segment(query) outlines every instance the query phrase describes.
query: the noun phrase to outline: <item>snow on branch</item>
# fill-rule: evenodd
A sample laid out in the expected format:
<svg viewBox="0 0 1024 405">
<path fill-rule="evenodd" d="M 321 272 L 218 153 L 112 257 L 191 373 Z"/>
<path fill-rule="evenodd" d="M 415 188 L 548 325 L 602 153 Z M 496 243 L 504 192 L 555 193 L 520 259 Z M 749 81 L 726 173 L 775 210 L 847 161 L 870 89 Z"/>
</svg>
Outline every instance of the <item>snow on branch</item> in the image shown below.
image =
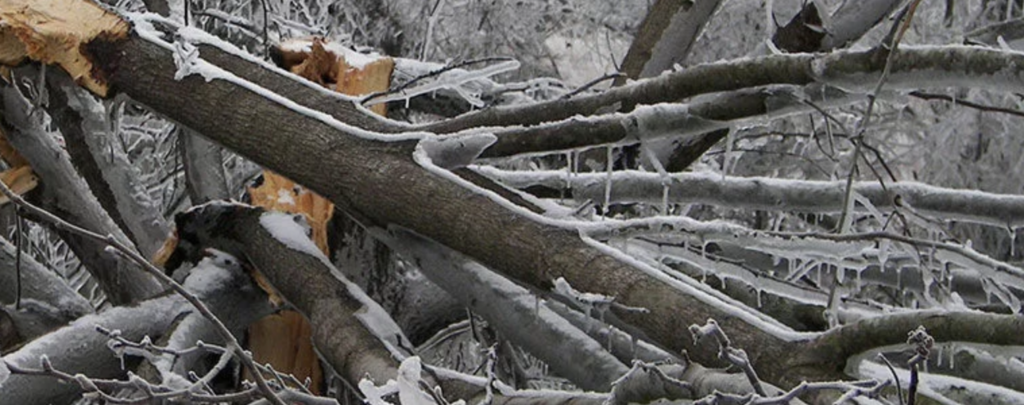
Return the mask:
<svg viewBox="0 0 1024 405">
<path fill-rule="evenodd" d="M 404 85 L 396 89 L 387 92 L 371 94 L 363 99 L 361 103 L 370 106 L 377 104 L 404 100 L 442 90 L 449 90 L 460 96 L 474 107 L 480 108 L 485 106 L 480 93 L 469 88 L 466 84 L 486 79 L 504 73 L 516 70 L 521 66 L 517 60 L 505 60 L 476 70 L 467 70 L 459 68 L 442 67 L 429 72 L 408 82 L 407 84 L 418 82 L 421 77 L 432 77 L 427 83 L 416 86 L 410 86 Z M 423 68 L 411 61 L 405 61 L 397 67 L 402 70 L 410 67 Z"/>
<path fill-rule="evenodd" d="M 613 381 L 629 370 L 597 342 L 554 312 L 537 297 L 524 288 L 498 275 L 458 253 L 404 229 L 394 228 L 382 238 L 397 253 L 406 257 L 418 266 L 425 275 L 485 319 L 508 338 L 545 362 L 558 374 L 587 389 L 608 389 Z M 521 327 L 525 324 L 533 325 L 528 330 Z"/>
<path fill-rule="evenodd" d="M 666 178 L 657 173 L 633 171 L 617 171 L 612 173 L 609 202 L 661 204 L 668 188 L 667 202 L 678 204 L 702 203 L 725 207 L 815 213 L 837 213 L 843 210 L 844 183 L 839 181 L 794 180 L 762 177 L 734 177 L 708 173 L 675 173 Z M 1024 227 L 1024 196 L 989 193 L 975 190 L 942 188 L 921 183 L 906 181 L 887 184 L 885 189 L 876 182 L 854 182 L 853 189 L 880 210 L 912 209 L 918 213 L 950 221 L 978 223 L 1005 228 Z M 598 173 L 579 173 L 568 177 L 564 171 L 507 171 L 479 165 L 475 170 L 510 187 L 521 188 L 532 186 L 542 186 L 558 190 L 569 187 L 573 198 L 579 201 L 603 201 L 608 175 Z"/>
<path fill-rule="evenodd" d="M 837 87 L 849 92 L 865 93 L 873 89 L 884 67 L 885 60 L 876 60 L 873 50 L 834 52 L 820 55 L 804 54 L 783 54 L 733 60 L 706 64 L 621 86 L 599 94 L 511 107 L 494 108 L 469 114 L 450 120 L 415 127 L 430 132 L 447 133 L 480 126 L 528 125 L 567 119 L 577 114 L 589 115 L 601 108 L 620 102 L 635 104 L 654 104 L 675 101 L 702 94 L 781 84 L 806 85 L 814 82 Z M 896 53 L 885 87 L 892 90 L 919 90 L 923 88 L 966 87 L 1003 92 L 1024 91 L 1024 80 L 1020 74 L 1024 61 L 1024 54 L 991 49 L 953 45 L 949 46 L 903 46 Z"/>
<path fill-rule="evenodd" d="M 694 324 L 688 328 L 694 340 L 695 345 L 702 339 L 708 337 L 714 338 L 718 346 L 719 350 L 718 357 L 729 362 L 742 370 L 747 377 L 756 394 L 763 397 L 767 395 L 745 351 L 731 346 L 731 342 L 725 333 L 718 325 L 714 319 L 709 319 L 704 326 Z"/>
</svg>

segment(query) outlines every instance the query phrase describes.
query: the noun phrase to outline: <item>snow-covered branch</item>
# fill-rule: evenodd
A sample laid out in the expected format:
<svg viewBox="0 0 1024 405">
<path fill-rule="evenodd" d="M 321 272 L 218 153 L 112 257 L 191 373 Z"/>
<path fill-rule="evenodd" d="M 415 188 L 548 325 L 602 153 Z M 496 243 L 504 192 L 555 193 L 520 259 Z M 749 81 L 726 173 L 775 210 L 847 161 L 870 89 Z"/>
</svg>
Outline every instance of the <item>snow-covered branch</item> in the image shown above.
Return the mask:
<svg viewBox="0 0 1024 405">
<path fill-rule="evenodd" d="M 73 166 L 67 153 L 57 142 L 58 134 L 46 130 L 41 112 L 30 114 L 33 110 L 31 101 L 25 98 L 16 86 L 3 86 L 2 91 L 4 120 L 15 129 L 6 131 L 11 144 L 28 160 L 46 187 L 43 188 L 46 197 L 42 199 L 47 209 L 61 214 L 66 219 L 87 229 L 104 234 L 108 234 L 120 241 L 128 243 L 129 239 L 104 210 Z M 112 256 L 104 252 L 104 244 L 81 238 L 72 234 L 61 234 L 103 289 L 113 304 L 126 303 L 151 297 L 159 291 L 156 281 L 138 270 L 137 266 Z"/>
<path fill-rule="evenodd" d="M 396 252 L 414 262 L 425 275 L 486 320 L 507 338 L 547 363 L 557 374 L 569 379 L 584 389 L 605 390 L 629 369 L 606 351 L 599 342 L 591 338 L 547 307 L 546 303 L 525 289 L 455 252 L 404 229 L 391 229 L 385 239 Z M 530 329 L 522 328 L 526 324 L 531 324 Z"/>
<path fill-rule="evenodd" d="M 17 264 L 15 247 L 5 239 L 0 239 L 0 296 L 0 310 L 10 317 L 14 323 L 14 330 L 20 338 L 27 341 L 66 324 L 84 315 L 92 313 L 93 309 L 89 302 L 75 291 L 62 279 L 26 254 L 22 255 L 20 262 L 20 274 L 15 268 Z M 0 349 L 20 342 L 17 341 L 3 341 Z M 18 296 L 17 288 L 21 285 L 20 304 L 16 303 Z M 20 275 L 20 280 L 15 279 Z"/>
<path fill-rule="evenodd" d="M 584 173 L 568 174 L 564 171 L 533 171 L 527 172 L 507 171 L 481 166 L 476 168 L 481 173 L 511 187 L 524 188 L 531 186 L 542 186 L 556 190 L 569 189 L 572 197 L 578 201 L 591 201 L 599 203 L 605 201 L 605 190 L 609 181 L 611 190 L 607 203 L 636 203 L 661 204 L 665 202 L 676 204 L 702 203 L 723 207 L 769 210 L 781 210 L 810 213 L 837 213 L 842 211 L 844 182 L 797 180 L 757 177 L 735 177 L 704 173 L 676 173 L 666 176 L 651 172 L 617 171 L 610 176 L 599 173 Z M 947 221 L 979 223 L 1004 228 L 1024 227 L 1024 197 L 978 191 L 943 188 L 915 182 L 886 183 L 884 189 L 878 182 L 854 182 L 853 190 L 881 212 L 903 210 L 911 214 L 932 216 Z M 855 210 L 866 213 L 871 208 L 862 204 L 855 204 Z"/>
</svg>

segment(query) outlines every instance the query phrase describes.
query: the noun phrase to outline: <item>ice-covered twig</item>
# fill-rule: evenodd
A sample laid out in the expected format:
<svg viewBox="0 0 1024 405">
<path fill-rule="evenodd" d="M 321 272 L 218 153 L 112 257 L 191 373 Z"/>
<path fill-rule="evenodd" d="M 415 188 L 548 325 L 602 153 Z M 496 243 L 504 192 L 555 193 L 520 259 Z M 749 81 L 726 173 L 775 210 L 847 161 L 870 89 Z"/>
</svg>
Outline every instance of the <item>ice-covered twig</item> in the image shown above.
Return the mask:
<svg viewBox="0 0 1024 405">
<path fill-rule="evenodd" d="M 470 103 L 477 107 L 483 107 L 483 102 L 473 95 L 460 91 L 462 85 L 475 80 L 484 79 L 496 75 L 518 69 L 521 64 L 515 60 L 505 60 L 505 61 L 474 71 L 468 71 L 453 69 L 437 75 L 437 79 L 421 86 L 394 91 L 379 95 L 372 95 L 363 99 L 362 104 L 369 106 L 377 104 L 406 99 L 444 89 L 454 89 Z"/>
<path fill-rule="evenodd" d="M 845 382 L 841 381 L 835 382 L 804 382 L 783 394 L 771 397 L 759 397 L 753 394 L 740 395 L 716 392 L 693 403 L 693 405 L 731 405 L 735 404 L 750 405 L 787 405 L 797 401 L 799 397 L 809 392 L 822 391 L 844 391 L 844 396 L 834 403 L 838 404 L 845 403 L 844 400 L 859 396 L 873 397 L 878 395 L 881 391 L 889 385 L 889 381 L 861 380 L 862 381 Z"/>
<path fill-rule="evenodd" d="M 710 336 L 715 339 L 719 347 L 718 358 L 725 360 L 743 370 L 755 392 L 757 394 L 763 397 L 768 397 L 744 350 L 732 347 L 730 340 L 714 319 L 709 319 L 704 326 L 694 324 L 689 327 L 690 332 L 693 337 L 695 346 L 700 339 Z"/>
<path fill-rule="evenodd" d="M 377 99 L 397 94 L 406 94 L 406 90 L 410 89 L 415 84 L 426 79 L 439 76 L 447 72 L 478 64 L 496 62 L 508 62 L 514 60 L 510 58 L 496 57 L 494 58 L 486 58 L 469 60 L 446 66 L 440 68 L 414 78 L 396 88 L 381 92 L 372 93 L 364 97 L 360 102 L 365 105 L 378 104 L 385 101 L 378 101 Z M 409 98 L 414 96 L 405 96 Z"/>
<path fill-rule="evenodd" d="M 127 381 L 92 378 L 79 373 L 74 375 L 55 369 L 45 355 L 40 360 L 40 368 L 36 369 L 24 368 L 7 362 L 3 365 L 13 374 L 44 376 L 52 377 L 67 383 L 75 385 L 81 388 L 85 398 L 99 399 L 111 404 L 135 404 L 143 401 L 177 399 L 182 399 L 197 403 L 249 402 L 262 396 L 257 387 L 249 388 L 238 392 L 220 395 L 208 394 L 188 388 L 175 390 L 163 385 L 155 385 L 150 383 L 130 372 Z M 142 398 L 121 398 L 107 392 L 117 392 L 126 390 L 144 392 L 147 396 Z"/>
<path fill-rule="evenodd" d="M 878 96 L 889 77 L 892 67 L 895 52 L 901 42 L 903 35 L 913 19 L 919 0 L 914 0 L 902 10 L 891 32 L 875 50 L 885 57 L 885 64 L 874 88 L 868 95 L 868 103 L 863 118 L 858 122 L 854 134 L 854 150 L 849 173 L 846 182 L 843 210 L 840 217 L 838 233 L 848 233 L 851 221 L 850 210 L 852 203 L 854 177 L 857 172 L 857 166 L 861 153 L 865 132 L 869 125 Z"/>
<path fill-rule="evenodd" d="M 611 405 L 634 403 L 642 403 L 657 399 L 674 400 L 692 398 L 694 394 L 694 389 L 690 383 L 669 375 L 661 367 L 672 368 L 680 374 L 685 367 L 673 364 L 648 363 L 640 361 L 634 361 L 630 370 L 612 384 L 612 389 L 605 403 Z"/>
<path fill-rule="evenodd" d="M 907 363 L 910 370 L 910 381 L 908 389 L 908 396 L 907 405 L 915 405 L 919 378 L 918 366 L 927 360 L 934 345 L 935 341 L 927 332 L 924 326 L 920 326 L 916 329 L 908 333 L 907 344 L 914 345 L 914 355 Z"/>
<path fill-rule="evenodd" d="M 562 96 L 563 99 L 567 99 L 584 92 L 603 82 L 610 80 L 628 77 L 624 74 L 616 72 L 616 73 L 607 74 L 592 80 L 585 84 Z"/>
<path fill-rule="evenodd" d="M 620 304 L 615 302 L 615 297 L 600 294 L 577 291 L 562 276 L 553 281 L 553 289 L 555 293 L 567 299 L 574 306 L 591 316 L 598 315 L 598 318 L 603 320 L 604 314 L 613 307 L 624 311 L 643 313 L 650 312 L 645 308 L 633 307 Z"/>
<path fill-rule="evenodd" d="M 136 263 L 149 274 L 162 282 L 184 298 L 215 326 L 217 333 L 237 356 L 242 364 L 255 378 L 259 391 L 263 395 L 275 405 L 286 405 L 260 376 L 260 371 L 251 357 L 219 318 L 195 295 L 190 292 L 130 247 L 122 243 L 112 236 L 104 236 L 69 223 L 49 212 L 29 203 L 0 181 L 0 191 L 17 205 L 38 218 L 57 227 L 95 241 L 108 245 Z"/>
<path fill-rule="evenodd" d="M 901 384 L 899 377 L 897 374 L 895 369 L 890 361 L 885 357 L 883 353 L 879 353 L 878 356 L 885 364 L 889 370 L 891 372 L 896 385 L 898 401 L 899 405 L 904 405 L 903 394 Z"/>
</svg>

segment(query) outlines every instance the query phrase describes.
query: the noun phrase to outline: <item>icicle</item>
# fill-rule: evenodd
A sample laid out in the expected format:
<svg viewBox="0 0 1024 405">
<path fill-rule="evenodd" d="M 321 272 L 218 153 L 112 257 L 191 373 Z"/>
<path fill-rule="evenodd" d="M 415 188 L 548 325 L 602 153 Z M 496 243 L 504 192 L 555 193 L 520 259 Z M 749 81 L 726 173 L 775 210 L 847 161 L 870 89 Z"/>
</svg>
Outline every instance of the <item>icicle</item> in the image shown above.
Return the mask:
<svg viewBox="0 0 1024 405">
<path fill-rule="evenodd" d="M 937 344 L 937 350 L 936 363 L 937 367 L 941 367 L 943 362 L 943 360 L 944 344 Z"/>
<path fill-rule="evenodd" d="M 949 366 L 951 370 L 955 370 L 955 360 L 956 350 L 953 349 L 955 348 L 951 346 L 950 350 L 949 351 Z"/>
<path fill-rule="evenodd" d="M 663 188 L 661 206 L 662 215 L 669 215 L 668 209 L 669 193 L 670 187 L 668 183 L 664 183 Z"/>
<path fill-rule="evenodd" d="M 1016 229 L 1012 228 L 1013 227 L 1008 227 L 1010 243 L 1010 259 L 1012 260 L 1015 256 L 1015 247 L 1016 233 Z"/>
<path fill-rule="evenodd" d="M 884 273 L 887 260 L 889 256 L 889 252 L 891 244 L 890 239 L 883 239 L 879 242 L 878 255 L 878 259 L 879 263 L 880 271 Z"/>
<path fill-rule="evenodd" d="M 565 188 L 571 190 L 571 181 L 573 173 L 574 164 L 573 159 L 573 152 L 571 151 L 566 153 L 567 164 L 566 167 L 566 171 Z"/>
<path fill-rule="evenodd" d="M 757 308 L 762 308 L 762 289 L 758 287 L 758 288 L 755 289 L 756 296 Z"/>
<path fill-rule="evenodd" d="M 845 275 L 846 269 L 844 268 L 839 268 L 837 265 L 836 270 L 836 279 L 840 284 L 844 283 L 845 279 Z"/>
<path fill-rule="evenodd" d="M 575 177 L 579 172 L 579 151 L 575 150 L 574 149 L 571 153 L 572 157 L 573 156 L 571 168 L 572 173 Z"/>
<path fill-rule="evenodd" d="M 604 211 L 606 218 L 609 211 L 610 198 L 611 190 L 611 185 L 613 170 L 613 152 L 614 148 L 610 145 L 607 149 L 606 162 L 606 170 L 607 174 L 606 178 L 604 194 Z"/>
<path fill-rule="evenodd" d="M 734 158 L 733 154 L 734 144 L 734 133 L 736 132 L 731 126 L 727 134 L 725 155 L 724 153 L 722 168 L 722 176 L 723 180 L 730 172 L 732 166 L 732 162 Z"/>
</svg>

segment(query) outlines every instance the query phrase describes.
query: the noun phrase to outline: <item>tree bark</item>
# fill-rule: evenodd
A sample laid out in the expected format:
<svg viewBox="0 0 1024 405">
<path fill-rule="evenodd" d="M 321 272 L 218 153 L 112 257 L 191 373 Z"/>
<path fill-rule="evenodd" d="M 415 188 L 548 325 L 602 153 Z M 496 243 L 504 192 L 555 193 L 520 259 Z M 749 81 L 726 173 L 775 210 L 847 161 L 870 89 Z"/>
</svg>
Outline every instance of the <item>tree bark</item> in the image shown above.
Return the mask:
<svg viewBox="0 0 1024 405">
<path fill-rule="evenodd" d="M 4 239 L 0 239 L 0 300 L 3 304 L 0 311 L 8 314 L 13 322 L 12 326 L 20 339 L 0 342 L 0 352 L 19 343 L 33 339 L 83 316 L 93 312 L 93 308 L 87 300 L 68 286 L 65 281 L 26 254 L 22 256 L 20 266 L 20 281 L 15 279 L 18 273 L 16 269 L 15 246 Z M 21 306 L 16 308 L 15 304 L 19 282 L 21 286 Z"/>
<path fill-rule="evenodd" d="M 412 142 L 383 142 L 340 133 L 332 126 L 298 113 L 260 95 L 219 79 L 208 83 L 197 76 L 174 81 L 175 68 L 167 50 L 136 37 L 127 41 L 94 43 L 90 48 L 109 76 L 112 87 L 249 158 L 288 177 L 331 199 L 341 208 L 370 224 L 399 224 L 457 250 L 513 278 L 547 290 L 555 278 L 562 277 L 581 290 L 616 296 L 625 305 L 649 308 L 651 314 L 622 313 L 620 317 L 639 326 L 651 338 L 675 350 L 687 348 L 700 360 L 717 364 L 710 352 L 694 350 L 689 339 L 680 339 L 678 334 L 692 323 L 711 318 L 721 319 L 740 347 L 748 347 L 756 364 L 761 357 L 778 358 L 782 346 L 763 343 L 779 339 L 721 310 L 727 305 L 710 303 L 684 293 L 658 277 L 638 270 L 582 241 L 575 231 L 538 223 L 531 217 L 508 208 L 486 195 L 428 171 L 412 159 Z M 283 77 L 271 78 L 269 71 L 221 54 L 219 58 L 230 71 L 257 73 L 245 75 L 257 83 L 289 81 Z M 203 48 L 206 57 L 219 54 L 213 48 Z M 505 245 L 496 247 L 492 241 L 499 234 Z M 269 131 L 278 122 L 290 123 Z"/>
<path fill-rule="evenodd" d="M 31 108 L 27 100 L 12 86 L 2 87 L 3 104 L 2 119 L 12 130 L 5 131 L 11 144 L 30 162 L 45 185 L 40 196 L 41 205 L 72 223 L 102 234 L 108 234 L 126 243 L 131 243 L 123 232 L 116 226 L 91 193 L 87 185 L 77 174 L 67 154 L 55 141 L 52 133 L 45 131 L 39 117 L 29 114 Z M 102 244 L 81 238 L 61 230 L 57 230 L 101 286 L 112 304 L 120 304 L 143 300 L 156 294 L 161 290 L 156 281 L 133 265 L 104 252 Z"/>
</svg>

